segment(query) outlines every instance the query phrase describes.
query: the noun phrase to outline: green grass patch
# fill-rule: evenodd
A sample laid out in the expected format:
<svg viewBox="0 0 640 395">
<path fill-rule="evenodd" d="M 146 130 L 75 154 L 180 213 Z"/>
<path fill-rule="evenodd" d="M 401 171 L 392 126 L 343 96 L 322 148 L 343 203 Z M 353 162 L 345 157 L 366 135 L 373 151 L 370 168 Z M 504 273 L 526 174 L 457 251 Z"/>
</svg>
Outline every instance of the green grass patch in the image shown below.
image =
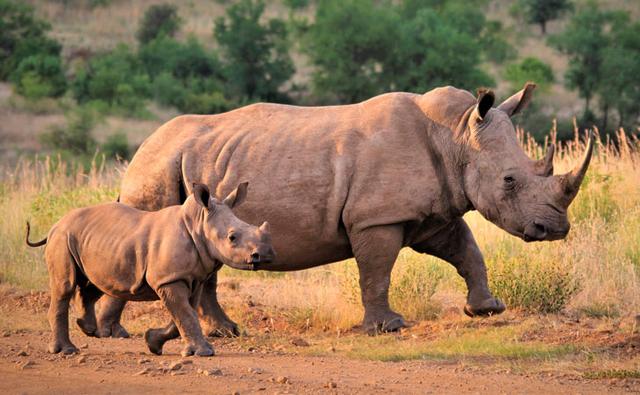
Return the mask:
<svg viewBox="0 0 640 395">
<path fill-rule="evenodd" d="M 610 369 L 606 370 L 602 370 L 583 373 L 583 377 L 587 379 L 613 379 L 640 378 L 640 370 L 636 369 L 635 370 L 619 369 Z"/>
<path fill-rule="evenodd" d="M 546 360 L 566 355 L 576 351 L 576 347 L 571 345 L 551 345 L 538 342 L 523 342 L 518 340 L 513 329 L 507 328 L 494 328 L 490 329 L 471 329 L 459 334 L 452 334 L 444 338 L 428 341 L 417 339 L 403 339 L 393 336 L 382 336 L 370 338 L 359 338 L 345 354 L 351 358 L 386 361 L 396 361 L 422 359 L 435 360 L 450 360 L 454 361 L 471 359 L 526 360 Z"/>
</svg>

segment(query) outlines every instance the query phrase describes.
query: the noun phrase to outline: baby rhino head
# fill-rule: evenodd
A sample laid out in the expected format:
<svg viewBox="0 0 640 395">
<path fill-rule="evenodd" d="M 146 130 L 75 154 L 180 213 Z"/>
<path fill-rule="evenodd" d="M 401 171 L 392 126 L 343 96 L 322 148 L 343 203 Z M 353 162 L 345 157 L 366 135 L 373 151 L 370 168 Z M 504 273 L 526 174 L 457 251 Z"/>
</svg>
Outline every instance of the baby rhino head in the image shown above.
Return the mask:
<svg viewBox="0 0 640 395">
<path fill-rule="evenodd" d="M 241 184 L 234 190 L 221 202 L 211 196 L 207 186 L 202 184 L 193 184 L 193 195 L 195 200 L 202 208 L 202 235 L 205 239 L 204 241 L 211 255 L 221 262 L 237 269 L 256 270 L 263 264 L 271 263 L 276 256 L 272 246 L 268 223 L 264 222 L 260 227 L 253 226 L 241 220 L 233 214 L 232 209 L 240 204 L 246 199 L 248 183 Z"/>
</svg>

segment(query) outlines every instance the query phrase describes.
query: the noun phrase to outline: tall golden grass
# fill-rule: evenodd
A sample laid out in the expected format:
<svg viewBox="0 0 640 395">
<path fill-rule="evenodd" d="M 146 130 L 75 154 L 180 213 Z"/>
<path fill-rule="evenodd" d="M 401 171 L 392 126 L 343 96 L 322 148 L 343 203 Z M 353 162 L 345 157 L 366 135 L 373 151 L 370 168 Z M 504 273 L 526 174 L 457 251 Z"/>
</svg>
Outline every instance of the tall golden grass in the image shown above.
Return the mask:
<svg viewBox="0 0 640 395">
<path fill-rule="evenodd" d="M 580 192 L 569 210 L 572 227 L 569 237 L 562 241 L 527 244 L 486 221 L 475 211 L 465 216 L 484 254 L 487 263 L 492 290 L 512 308 L 544 313 L 567 312 L 580 315 L 613 317 L 637 314 L 640 302 L 640 142 L 619 131 L 614 138 L 600 138 L 596 131 L 598 142 L 592 162 Z M 46 158 L 20 161 L 16 167 L 3 171 L 0 186 L 0 281 L 25 289 L 47 289 L 47 274 L 40 249 L 29 249 L 24 243 L 25 223 L 28 219 L 33 225 L 32 238 L 43 237 L 51 225 L 71 208 L 116 200 L 122 166 L 94 164 L 88 172 L 54 158 Z M 355 261 L 347 261 L 299 272 L 285 273 L 252 273 L 223 269 L 220 281 L 236 284 L 257 302 L 286 312 L 292 324 L 304 329 L 344 330 L 358 323 L 362 317 Z M 465 298 L 465 285 L 450 265 L 435 258 L 403 249 L 394 268 L 390 297 L 393 307 L 411 320 L 434 319 L 444 311 L 462 306 Z M 557 148 L 554 166 L 557 172 L 567 171 L 580 161 L 586 144 L 577 133 L 573 141 L 559 144 L 553 131 L 545 144 L 538 144 L 520 129 L 518 136 L 526 152 L 533 158 L 542 158 L 548 143 L 555 143 Z"/>
</svg>

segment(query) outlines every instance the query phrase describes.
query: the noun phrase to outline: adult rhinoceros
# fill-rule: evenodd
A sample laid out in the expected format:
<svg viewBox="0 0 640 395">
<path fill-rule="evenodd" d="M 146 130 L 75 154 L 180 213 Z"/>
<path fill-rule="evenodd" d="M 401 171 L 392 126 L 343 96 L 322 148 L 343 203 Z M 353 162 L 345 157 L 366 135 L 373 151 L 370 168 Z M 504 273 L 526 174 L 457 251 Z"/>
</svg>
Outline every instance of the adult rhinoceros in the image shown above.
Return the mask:
<svg viewBox="0 0 640 395">
<path fill-rule="evenodd" d="M 122 202 L 141 209 L 154 210 L 181 203 L 190 193 L 193 182 L 205 183 L 223 197 L 241 182 L 249 181 L 252 190 L 246 203 L 237 209 L 237 216 L 250 223 L 270 222 L 277 261 L 260 269 L 276 271 L 299 270 L 355 257 L 359 269 L 365 328 L 370 331 L 391 331 L 406 325 L 402 317 L 390 309 L 388 298 L 390 274 L 400 249 L 406 245 L 421 253 L 433 255 L 452 263 L 469 287 L 465 313 L 472 316 L 502 313 L 506 306 L 489 291 L 483 257 L 462 215 L 470 210 L 477 210 L 486 218 L 508 232 L 527 241 L 563 239 L 569 230 L 567 209 L 578 190 L 589 163 L 593 147 L 591 137 L 583 161 L 569 174 L 552 176 L 553 146 L 542 161 L 529 160 L 519 145 L 510 117 L 522 110 L 530 100 L 535 84 L 530 84 L 494 109 L 494 93 L 482 90 L 476 99 L 470 92 L 446 86 L 423 94 L 388 93 L 351 106 L 304 107 L 259 103 L 218 115 L 182 115 L 164 124 L 142 144 L 125 173 L 120 198 Z M 199 312 L 212 332 L 238 333 L 237 326 L 225 314 L 216 300 L 216 276 L 212 277 Z M 127 334 L 118 323 L 123 304 L 109 299 L 103 306 L 99 319 L 101 336 Z"/>
</svg>

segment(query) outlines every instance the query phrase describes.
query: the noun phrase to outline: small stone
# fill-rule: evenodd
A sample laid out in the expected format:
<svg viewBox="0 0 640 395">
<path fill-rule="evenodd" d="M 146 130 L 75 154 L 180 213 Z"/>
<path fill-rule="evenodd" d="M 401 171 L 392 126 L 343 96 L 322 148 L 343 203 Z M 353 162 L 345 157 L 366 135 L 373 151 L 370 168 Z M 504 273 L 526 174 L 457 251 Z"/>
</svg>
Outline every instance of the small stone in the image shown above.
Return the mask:
<svg viewBox="0 0 640 395">
<path fill-rule="evenodd" d="M 151 368 L 147 367 L 143 369 L 134 374 L 134 376 L 140 376 L 149 374 L 152 371 Z"/>
<path fill-rule="evenodd" d="M 291 340 L 291 344 L 292 344 L 299 347 L 308 347 L 310 344 L 305 340 L 301 338 L 293 338 L 295 339 Z"/>
<path fill-rule="evenodd" d="M 183 363 L 181 364 L 185 365 L 193 364 L 193 361 L 189 359 L 183 359 L 179 361 L 181 362 L 179 363 Z"/>
<path fill-rule="evenodd" d="M 263 372 L 263 370 L 259 368 L 254 367 L 250 367 L 246 370 L 250 373 L 255 374 L 262 374 Z"/>
<path fill-rule="evenodd" d="M 240 395 L 240 392 L 239 391 L 236 391 L 232 392 L 232 395 Z"/>
<path fill-rule="evenodd" d="M 279 376 L 274 380 L 278 383 L 281 384 L 285 384 L 289 383 L 289 378 L 285 376 Z"/>
<path fill-rule="evenodd" d="M 256 350 L 256 348 L 251 346 L 247 348 L 247 351 L 250 352 L 255 352 Z"/>
<path fill-rule="evenodd" d="M 82 364 L 86 362 L 86 358 L 85 356 L 81 356 L 77 358 L 77 363 Z"/>
<path fill-rule="evenodd" d="M 89 347 L 87 343 L 83 343 L 85 344 L 81 344 L 79 348 L 82 349 L 87 349 Z"/>
<path fill-rule="evenodd" d="M 222 376 L 223 374 L 221 369 L 213 368 L 214 369 L 209 369 L 201 370 L 201 374 L 205 375 L 206 376 Z"/>
<path fill-rule="evenodd" d="M 17 355 L 18 356 L 29 356 L 28 352 L 24 350 L 22 350 L 18 352 Z"/>
<path fill-rule="evenodd" d="M 150 363 L 151 361 L 150 359 L 146 358 L 142 358 L 138 360 L 138 364 L 143 364 Z"/>
<path fill-rule="evenodd" d="M 25 369 L 29 368 L 35 365 L 35 362 L 30 360 L 28 360 L 20 364 L 19 365 L 20 369 L 24 370 Z"/>
<path fill-rule="evenodd" d="M 183 364 L 178 361 L 175 362 L 171 363 L 169 366 L 169 370 L 172 371 L 176 371 L 181 369 Z"/>
<path fill-rule="evenodd" d="M 11 335 L 12 334 L 8 331 L 4 331 L 3 333 L 2 331 L 2 337 L 10 337 Z"/>
<path fill-rule="evenodd" d="M 336 350 L 334 346 L 330 346 L 327 350 L 327 351 L 332 352 L 336 352 Z"/>
<path fill-rule="evenodd" d="M 337 388 L 337 383 L 333 381 L 329 381 L 329 382 L 325 384 L 325 388 Z"/>
<path fill-rule="evenodd" d="M 183 371 L 173 371 L 169 374 L 172 376 L 176 376 L 183 375 L 187 374 Z"/>
</svg>

